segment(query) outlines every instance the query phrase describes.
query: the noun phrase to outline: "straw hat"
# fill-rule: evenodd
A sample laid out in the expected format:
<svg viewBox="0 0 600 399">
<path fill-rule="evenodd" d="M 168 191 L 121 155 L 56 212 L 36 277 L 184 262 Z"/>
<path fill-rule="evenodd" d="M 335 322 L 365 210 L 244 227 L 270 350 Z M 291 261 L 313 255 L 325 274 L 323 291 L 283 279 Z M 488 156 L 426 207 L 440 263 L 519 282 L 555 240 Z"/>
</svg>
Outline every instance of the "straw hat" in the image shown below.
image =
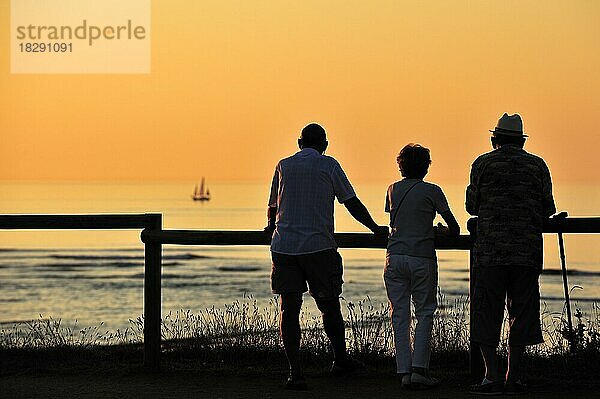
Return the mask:
<svg viewBox="0 0 600 399">
<path fill-rule="evenodd" d="M 503 135 L 517 137 L 529 137 L 523 133 L 523 123 L 520 114 L 509 115 L 505 112 L 502 117 L 498 121 L 496 128 L 493 130 L 489 130 L 496 135 Z"/>
</svg>

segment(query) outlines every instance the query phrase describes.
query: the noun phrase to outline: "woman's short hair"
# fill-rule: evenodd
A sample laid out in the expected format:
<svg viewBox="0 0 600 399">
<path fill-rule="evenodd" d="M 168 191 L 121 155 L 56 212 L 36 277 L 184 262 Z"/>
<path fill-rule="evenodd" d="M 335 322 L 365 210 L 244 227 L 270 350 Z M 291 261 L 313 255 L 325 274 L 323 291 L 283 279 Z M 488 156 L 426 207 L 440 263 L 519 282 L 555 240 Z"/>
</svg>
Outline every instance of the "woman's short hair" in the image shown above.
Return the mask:
<svg viewBox="0 0 600 399">
<path fill-rule="evenodd" d="M 430 151 L 429 149 L 418 144 L 409 143 L 401 150 L 396 159 L 401 173 L 403 177 L 420 179 L 424 178 L 428 171 L 428 169 L 431 163 Z"/>
</svg>

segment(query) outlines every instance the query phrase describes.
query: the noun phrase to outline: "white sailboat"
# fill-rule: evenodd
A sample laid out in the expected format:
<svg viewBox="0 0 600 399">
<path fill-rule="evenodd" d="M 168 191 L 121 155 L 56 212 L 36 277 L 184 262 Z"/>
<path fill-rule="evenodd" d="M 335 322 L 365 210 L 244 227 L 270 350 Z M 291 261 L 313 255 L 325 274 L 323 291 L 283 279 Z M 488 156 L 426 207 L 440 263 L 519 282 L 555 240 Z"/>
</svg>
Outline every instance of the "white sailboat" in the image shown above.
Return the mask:
<svg viewBox="0 0 600 399">
<path fill-rule="evenodd" d="M 203 176 L 201 180 L 200 186 L 199 188 L 197 184 L 191 197 L 194 201 L 208 201 L 211 199 L 211 195 L 209 190 L 207 186 L 205 191 L 205 179 Z"/>
</svg>

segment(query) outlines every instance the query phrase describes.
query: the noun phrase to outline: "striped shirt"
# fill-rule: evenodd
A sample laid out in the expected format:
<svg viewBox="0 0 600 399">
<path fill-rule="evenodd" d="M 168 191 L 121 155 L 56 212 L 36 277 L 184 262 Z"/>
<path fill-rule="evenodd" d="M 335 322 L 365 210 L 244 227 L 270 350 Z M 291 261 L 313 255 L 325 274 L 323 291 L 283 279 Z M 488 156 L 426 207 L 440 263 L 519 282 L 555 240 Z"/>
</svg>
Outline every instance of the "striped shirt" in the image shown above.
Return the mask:
<svg viewBox="0 0 600 399">
<path fill-rule="evenodd" d="M 356 196 L 355 192 L 346 175 L 339 164 L 334 158 L 320 154 L 317 150 L 310 148 L 305 148 L 292 156 L 281 160 L 276 167 L 271 186 L 269 202 L 270 207 L 277 207 L 276 221 L 271 244 L 271 251 L 279 253 L 292 255 L 312 253 L 337 247 L 334 237 L 334 201 L 335 197 L 341 203 Z"/>
</svg>

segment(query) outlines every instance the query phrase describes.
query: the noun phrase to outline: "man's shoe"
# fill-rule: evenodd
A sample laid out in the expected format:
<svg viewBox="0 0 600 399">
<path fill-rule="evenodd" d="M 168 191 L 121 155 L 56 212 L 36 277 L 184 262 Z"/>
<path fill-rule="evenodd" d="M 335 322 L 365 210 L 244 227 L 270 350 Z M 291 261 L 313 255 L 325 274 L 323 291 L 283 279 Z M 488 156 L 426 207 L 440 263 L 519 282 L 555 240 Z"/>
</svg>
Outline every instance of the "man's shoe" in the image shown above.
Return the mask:
<svg viewBox="0 0 600 399">
<path fill-rule="evenodd" d="M 521 380 L 516 380 L 518 381 L 511 382 L 507 381 L 504 386 L 504 393 L 507 395 L 515 395 L 524 393 L 528 392 L 527 385 L 522 382 Z"/>
<path fill-rule="evenodd" d="M 504 381 L 491 381 L 486 378 L 479 384 L 471 385 L 469 388 L 469 393 L 477 395 L 489 395 L 487 396 L 502 395 L 504 392 Z"/>
<path fill-rule="evenodd" d="M 330 371 L 333 376 L 343 376 L 354 373 L 364 371 L 366 367 L 362 363 L 350 357 L 347 357 L 343 360 L 335 360 L 333 363 Z"/>
<path fill-rule="evenodd" d="M 303 391 L 308 389 L 306 381 L 303 376 L 292 377 L 290 374 L 285 384 L 285 389 L 292 390 Z"/>
<path fill-rule="evenodd" d="M 402 374 L 401 383 L 402 387 L 406 389 L 410 389 L 411 387 L 411 373 L 407 373 L 403 375 Z"/>
<path fill-rule="evenodd" d="M 438 387 L 440 385 L 440 381 L 436 378 L 420 374 L 420 373 L 413 371 L 410 377 L 410 383 L 408 387 L 411 389 L 430 389 Z"/>
</svg>

